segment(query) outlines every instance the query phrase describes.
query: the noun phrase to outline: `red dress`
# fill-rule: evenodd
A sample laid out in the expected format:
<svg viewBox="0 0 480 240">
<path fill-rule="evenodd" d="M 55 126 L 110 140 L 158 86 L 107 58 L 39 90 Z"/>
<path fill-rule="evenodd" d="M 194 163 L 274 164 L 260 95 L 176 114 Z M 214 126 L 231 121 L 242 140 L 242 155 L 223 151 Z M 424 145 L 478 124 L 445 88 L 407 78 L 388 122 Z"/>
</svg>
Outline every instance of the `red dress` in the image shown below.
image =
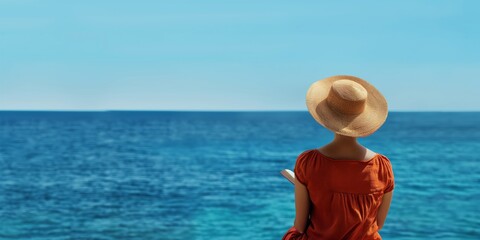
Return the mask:
<svg viewBox="0 0 480 240">
<path fill-rule="evenodd" d="M 321 240 L 325 239 L 332 240 L 378 240 L 382 239 L 378 231 L 376 216 L 384 194 L 394 189 L 394 177 L 391 163 L 387 157 L 381 154 L 377 154 L 368 161 L 340 160 L 330 158 L 322 154 L 316 149 L 311 149 L 303 152 L 298 156 L 294 170 L 297 180 L 307 187 L 311 203 L 310 212 L 310 220 L 306 231 L 302 234 L 292 226 L 281 240 Z"/>
</svg>

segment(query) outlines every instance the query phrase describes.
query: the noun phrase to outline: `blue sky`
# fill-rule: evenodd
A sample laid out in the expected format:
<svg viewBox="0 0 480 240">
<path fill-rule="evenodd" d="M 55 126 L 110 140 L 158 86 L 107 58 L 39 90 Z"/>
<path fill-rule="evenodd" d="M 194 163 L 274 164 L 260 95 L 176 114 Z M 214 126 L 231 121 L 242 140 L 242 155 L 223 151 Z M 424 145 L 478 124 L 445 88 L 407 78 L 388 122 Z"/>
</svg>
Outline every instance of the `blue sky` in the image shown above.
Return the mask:
<svg viewBox="0 0 480 240">
<path fill-rule="evenodd" d="M 231 110 L 305 110 L 305 94 L 311 83 L 328 76 L 342 74 L 356 75 L 372 83 L 387 97 L 390 110 L 435 111 L 480 110 L 480 98 L 477 92 L 480 86 L 480 1 L 474 1 L 257 1 L 54 1 L 0 0 L 0 109 L 5 110 Z"/>
</svg>

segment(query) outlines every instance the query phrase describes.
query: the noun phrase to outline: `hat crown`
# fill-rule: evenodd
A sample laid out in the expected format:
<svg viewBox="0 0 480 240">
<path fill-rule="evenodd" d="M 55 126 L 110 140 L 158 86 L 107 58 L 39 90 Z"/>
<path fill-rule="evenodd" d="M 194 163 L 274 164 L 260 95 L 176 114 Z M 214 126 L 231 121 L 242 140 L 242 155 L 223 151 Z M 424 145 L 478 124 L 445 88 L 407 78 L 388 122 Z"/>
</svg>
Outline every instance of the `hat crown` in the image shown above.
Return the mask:
<svg viewBox="0 0 480 240">
<path fill-rule="evenodd" d="M 354 81 L 345 79 L 340 79 L 333 82 L 326 100 L 329 106 L 336 111 L 341 113 L 350 115 L 353 114 L 359 114 L 364 111 L 366 101 L 368 94 L 367 90 L 360 84 Z"/>
</svg>

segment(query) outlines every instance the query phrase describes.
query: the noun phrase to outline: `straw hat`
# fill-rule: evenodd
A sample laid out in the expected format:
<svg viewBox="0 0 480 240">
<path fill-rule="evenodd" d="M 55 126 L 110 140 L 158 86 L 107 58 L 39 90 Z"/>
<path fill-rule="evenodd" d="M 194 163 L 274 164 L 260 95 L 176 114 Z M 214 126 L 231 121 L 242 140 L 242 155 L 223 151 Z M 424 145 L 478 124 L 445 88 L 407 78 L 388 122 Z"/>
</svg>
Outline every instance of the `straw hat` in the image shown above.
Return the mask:
<svg viewBox="0 0 480 240">
<path fill-rule="evenodd" d="M 341 135 L 356 137 L 360 137 L 367 136 L 375 132 L 386 120 L 388 113 L 387 103 L 385 98 L 375 87 L 364 80 L 357 77 L 344 75 L 330 77 L 314 82 L 310 87 L 306 95 L 306 102 L 308 110 L 316 121 L 326 128 Z"/>
</svg>

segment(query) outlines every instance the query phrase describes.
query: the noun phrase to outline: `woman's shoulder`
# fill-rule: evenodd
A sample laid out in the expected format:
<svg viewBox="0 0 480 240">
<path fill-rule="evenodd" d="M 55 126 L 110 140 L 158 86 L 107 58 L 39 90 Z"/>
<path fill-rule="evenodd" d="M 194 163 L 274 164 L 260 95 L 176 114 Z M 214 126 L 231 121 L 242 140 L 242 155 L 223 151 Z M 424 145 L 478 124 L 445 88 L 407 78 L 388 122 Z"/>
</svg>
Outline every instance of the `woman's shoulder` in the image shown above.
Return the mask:
<svg viewBox="0 0 480 240">
<path fill-rule="evenodd" d="M 311 155 L 317 153 L 318 151 L 318 149 L 316 148 L 312 148 L 304 150 L 301 154 L 307 155 Z"/>
<path fill-rule="evenodd" d="M 388 175 L 393 175 L 393 166 L 390 159 L 389 159 L 386 155 L 378 153 L 379 159 L 378 164 L 381 169 L 383 169 L 383 172 Z"/>
<path fill-rule="evenodd" d="M 306 167 L 308 166 L 306 165 L 310 165 L 315 163 L 318 156 L 318 152 L 317 149 L 305 149 L 307 150 L 303 150 L 297 157 L 296 161 L 296 165 L 302 165 Z"/>
<path fill-rule="evenodd" d="M 390 164 L 390 161 L 389 156 L 388 158 L 385 154 L 379 153 L 378 153 L 375 155 L 379 156 L 379 157 L 382 161 Z"/>
<path fill-rule="evenodd" d="M 301 159 L 308 158 L 313 155 L 315 154 L 316 150 L 317 149 L 306 149 L 302 151 L 298 154 L 297 160 L 298 159 L 303 158 Z"/>
</svg>

